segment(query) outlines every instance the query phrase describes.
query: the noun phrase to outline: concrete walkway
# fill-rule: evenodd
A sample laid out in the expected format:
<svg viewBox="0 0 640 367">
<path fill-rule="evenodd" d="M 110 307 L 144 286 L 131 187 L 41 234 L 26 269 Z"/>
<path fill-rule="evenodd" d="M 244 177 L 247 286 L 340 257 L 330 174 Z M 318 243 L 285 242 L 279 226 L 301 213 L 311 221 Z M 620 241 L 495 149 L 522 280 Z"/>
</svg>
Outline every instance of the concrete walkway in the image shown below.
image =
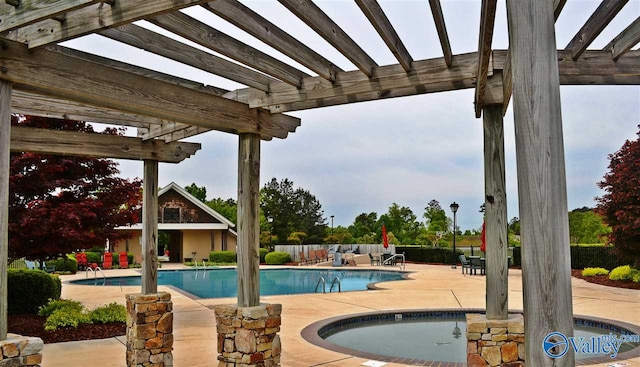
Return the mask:
<svg viewBox="0 0 640 367">
<path fill-rule="evenodd" d="M 300 335 L 301 330 L 313 322 L 335 316 L 374 311 L 400 309 L 485 308 L 485 276 L 462 275 L 460 268 L 452 269 L 448 266 L 408 264 L 406 270 L 413 272 L 410 276 L 412 280 L 380 283 L 382 289 L 370 291 L 261 297 L 263 303 L 279 303 L 283 305 L 282 330 L 280 334 L 283 348 L 281 362 L 283 367 L 312 366 L 359 366 L 368 360 L 327 350 L 308 343 Z M 168 287 L 159 286 L 159 291 L 171 292 L 174 305 L 174 365 L 178 367 L 216 366 L 216 340 L 214 315 L 211 307 L 218 304 L 235 304 L 236 298 L 214 299 L 192 299 Z M 572 278 L 574 314 L 606 318 L 640 325 L 640 291 L 599 286 Z M 44 350 L 43 367 L 91 366 L 123 366 L 125 362 L 125 337 L 119 337 L 100 340 L 47 344 Z M 63 284 L 62 297 L 78 300 L 90 308 L 115 301 L 124 304 L 124 294 L 140 292 L 140 287 L 92 286 Z M 521 271 L 511 269 L 509 275 L 509 308 L 518 310 L 523 308 Z M 106 272 L 108 276 L 117 276 L 139 274 L 134 270 L 112 270 Z M 640 352 L 636 357 L 625 361 L 629 366 L 640 367 Z M 73 276 L 62 276 L 63 281 L 85 277 L 84 273 Z M 389 362 L 388 367 L 406 366 Z M 591 365 L 605 367 L 605 363 Z M 172 267 L 164 264 L 163 269 Z"/>
</svg>

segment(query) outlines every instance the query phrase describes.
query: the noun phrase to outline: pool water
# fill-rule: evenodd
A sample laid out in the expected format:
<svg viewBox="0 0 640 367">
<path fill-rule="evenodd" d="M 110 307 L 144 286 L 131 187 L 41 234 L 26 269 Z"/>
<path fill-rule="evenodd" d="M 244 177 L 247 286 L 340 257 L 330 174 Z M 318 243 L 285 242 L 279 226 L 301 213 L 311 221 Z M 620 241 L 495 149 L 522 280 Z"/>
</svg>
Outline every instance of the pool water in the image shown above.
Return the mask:
<svg viewBox="0 0 640 367">
<path fill-rule="evenodd" d="M 334 328 L 320 336 L 329 342 L 352 349 L 389 357 L 448 362 L 459 362 L 466 363 L 467 350 L 466 329 L 466 322 L 464 318 L 436 320 L 438 319 L 398 321 L 384 321 L 352 323 Z M 609 330 L 601 328 L 579 325 L 575 325 L 574 336 L 587 338 L 608 334 Z M 637 343 L 624 343 L 621 347 L 619 353 L 625 352 L 637 347 Z M 583 359 L 609 356 L 607 355 L 585 354 L 577 353 L 576 359 Z"/>
<path fill-rule="evenodd" d="M 313 293 L 321 277 L 325 280 L 325 289 L 328 294 L 332 282 L 337 276 L 340 280 L 341 291 L 367 290 L 367 284 L 379 282 L 399 280 L 403 279 L 404 273 L 391 271 L 366 270 L 302 269 L 260 269 L 260 295 L 275 295 Z M 181 289 L 200 298 L 214 298 L 237 297 L 237 272 L 235 268 L 227 269 L 185 270 L 158 271 L 158 285 L 170 285 Z M 71 282 L 75 284 L 117 286 L 132 286 L 141 285 L 141 277 L 136 276 L 128 277 L 115 277 L 103 279 L 84 279 Z M 337 282 L 333 288 L 333 292 L 337 291 L 338 287 Z M 322 292 L 322 283 L 318 287 L 318 292 Z"/>
</svg>

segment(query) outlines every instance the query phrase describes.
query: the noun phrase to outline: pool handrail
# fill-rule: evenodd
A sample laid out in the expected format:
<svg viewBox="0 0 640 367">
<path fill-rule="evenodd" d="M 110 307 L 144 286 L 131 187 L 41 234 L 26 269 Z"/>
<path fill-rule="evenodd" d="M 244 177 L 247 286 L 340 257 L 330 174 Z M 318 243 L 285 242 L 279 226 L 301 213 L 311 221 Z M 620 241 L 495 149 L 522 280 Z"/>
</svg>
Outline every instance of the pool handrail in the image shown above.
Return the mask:
<svg viewBox="0 0 640 367">
<path fill-rule="evenodd" d="M 391 265 L 393 264 L 392 261 L 397 258 L 401 258 L 401 261 L 399 267 L 403 270 L 405 270 L 405 257 L 404 253 L 400 254 L 395 254 L 386 259 L 381 263 L 384 265 Z"/>
<path fill-rule="evenodd" d="M 322 289 L 324 294 L 326 294 L 326 282 L 324 278 L 324 277 L 321 276 L 318 280 L 318 281 L 315 288 L 314 293 L 317 293 L 318 291 L 318 287 L 322 282 Z"/>
<path fill-rule="evenodd" d="M 340 278 L 336 276 L 333 280 L 330 287 L 330 293 L 331 293 L 335 283 L 336 283 L 337 280 L 338 288 L 338 292 L 341 292 L 341 282 Z"/>
<path fill-rule="evenodd" d="M 94 279 L 97 279 L 97 272 L 99 271 L 101 274 L 105 282 L 106 282 L 106 277 L 101 268 L 96 266 L 94 270 L 92 267 L 87 267 L 85 271 L 85 278 L 88 278 L 88 274 L 90 270 L 94 275 Z"/>
</svg>

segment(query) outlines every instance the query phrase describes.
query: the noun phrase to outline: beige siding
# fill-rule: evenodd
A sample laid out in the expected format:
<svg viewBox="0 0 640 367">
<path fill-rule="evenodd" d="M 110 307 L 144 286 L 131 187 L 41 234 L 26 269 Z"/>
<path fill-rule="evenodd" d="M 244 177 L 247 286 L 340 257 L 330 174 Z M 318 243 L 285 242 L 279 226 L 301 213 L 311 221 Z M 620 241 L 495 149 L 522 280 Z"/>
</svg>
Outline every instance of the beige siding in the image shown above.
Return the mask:
<svg viewBox="0 0 640 367">
<path fill-rule="evenodd" d="M 132 237 L 128 239 L 129 247 L 129 251 L 127 252 L 134 254 L 134 259 L 136 263 L 141 263 L 142 259 L 141 248 L 141 231 L 133 231 L 134 233 Z M 113 246 L 113 252 L 115 253 L 126 252 L 126 240 L 117 240 Z"/>
<path fill-rule="evenodd" d="M 192 252 L 196 252 L 195 259 L 199 261 L 208 257 L 211 250 L 211 231 L 207 230 L 201 230 L 195 231 L 183 231 L 183 244 L 182 259 L 184 262 L 184 258 L 193 258 Z"/>
<path fill-rule="evenodd" d="M 230 232 L 227 237 L 227 250 L 236 252 L 237 240 L 237 238 L 233 235 Z"/>
</svg>

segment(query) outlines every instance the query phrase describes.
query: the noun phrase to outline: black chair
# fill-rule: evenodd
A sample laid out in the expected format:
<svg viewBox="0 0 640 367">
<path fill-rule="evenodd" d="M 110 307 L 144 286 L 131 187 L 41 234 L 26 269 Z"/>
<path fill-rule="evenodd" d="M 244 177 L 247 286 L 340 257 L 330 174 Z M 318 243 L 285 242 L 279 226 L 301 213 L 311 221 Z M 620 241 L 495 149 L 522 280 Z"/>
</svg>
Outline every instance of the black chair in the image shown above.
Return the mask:
<svg viewBox="0 0 640 367">
<path fill-rule="evenodd" d="M 465 269 L 467 269 L 467 273 L 470 274 L 471 274 L 471 263 L 466 259 L 465 255 L 459 255 L 459 259 L 462 265 L 462 274 L 465 274 Z"/>
<path fill-rule="evenodd" d="M 375 257 L 375 259 L 371 253 L 370 253 L 368 254 L 370 258 L 371 266 L 378 265 L 378 266 L 381 265 L 380 261 L 380 257 Z"/>
<path fill-rule="evenodd" d="M 477 270 L 480 270 L 480 275 L 484 275 L 485 270 L 483 264 L 483 259 L 482 259 L 478 257 L 472 257 L 469 259 L 470 265 L 470 271 L 473 271 L 474 276 L 475 275 L 477 274 Z"/>
</svg>

